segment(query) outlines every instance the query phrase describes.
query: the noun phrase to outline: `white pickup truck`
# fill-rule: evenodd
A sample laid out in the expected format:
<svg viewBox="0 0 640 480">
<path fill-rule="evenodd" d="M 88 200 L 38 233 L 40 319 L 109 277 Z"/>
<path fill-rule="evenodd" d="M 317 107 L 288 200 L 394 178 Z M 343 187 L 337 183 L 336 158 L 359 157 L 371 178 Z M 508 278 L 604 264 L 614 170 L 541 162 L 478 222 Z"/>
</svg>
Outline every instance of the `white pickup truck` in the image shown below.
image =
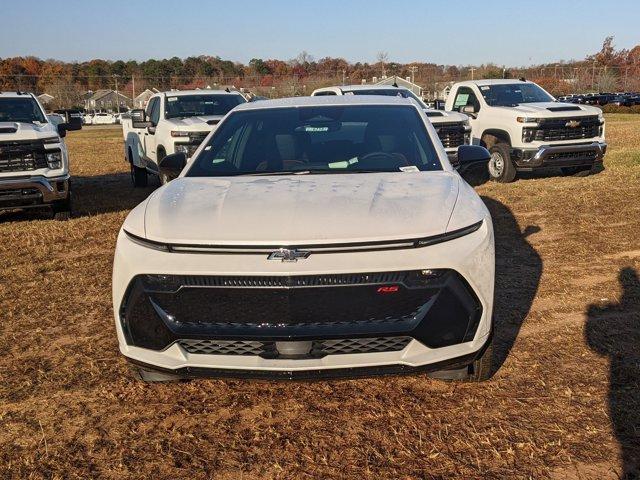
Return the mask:
<svg viewBox="0 0 640 480">
<path fill-rule="evenodd" d="M 557 102 L 551 95 L 535 83 L 521 79 L 496 79 L 464 81 L 454 84 L 445 104 L 445 112 L 462 112 L 470 116 L 473 142 L 488 148 L 492 156 L 489 166 L 490 177 L 499 182 L 512 182 L 519 171 L 530 171 L 550 167 L 560 167 L 564 175 L 591 171 L 601 166 L 606 149 L 604 120 L 601 109 L 591 106 Z"/>
<path fill-rule="evenodd" d="M 147 185 L 148 174 L 159 175 L 162 184 L 166 183 L 159 171 L 158 164 L 166 155 L 181 152 L 191 157 L 201 143 L 223 117 L 236 106 L 247 101 L 239 92 L 224 90 L 193 90 L 189 91 L 170 91 L 158 93 L 150 98 L 146 110 L 139 109 L 131 111 L 131 119 L 123 119 L 123 133 L 125 144 L 125 157 L 131 167 L 131 175 L 134 186 L 143 187 Z"/>
<path fill-rule="evenodd" d="M 471 129 L 468 116 L 457 112 L 447 112 L 428 108 L 426 104 L 416 95 L 411 91 L 405 88 L 388 85 L 345 85 L 320 88 L 313 91 L 311 96 L 352 95 L 371 95 L 394 96 L 413 99 L 423 110 L 433 125 L 453 167 L 458 168 L 457 150 L 459 146 L 470 144 L 471 134 Z"/>
<path fill-rule="evenodd" d="M 59 115 L 48 117 L 35 96 L 31 93 L 13 92 L 0 92 L 0 210 L 43 208 L 51 210 L 55 218 L 61 220 L 69 217 L 71 209 L 69 163 L 67 148 L 64 141 L 67 131 L 80 129 L 82 125 L 80 116 L 66 112 L 64 119 Z"/>
</svg>

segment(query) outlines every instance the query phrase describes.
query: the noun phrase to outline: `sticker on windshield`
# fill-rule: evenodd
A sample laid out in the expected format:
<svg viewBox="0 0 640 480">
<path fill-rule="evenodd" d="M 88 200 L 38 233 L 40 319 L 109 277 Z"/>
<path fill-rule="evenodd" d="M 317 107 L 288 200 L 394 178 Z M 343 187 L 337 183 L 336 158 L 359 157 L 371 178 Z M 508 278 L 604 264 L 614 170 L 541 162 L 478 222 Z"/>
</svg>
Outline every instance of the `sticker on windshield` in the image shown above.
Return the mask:
<svg viewBox="0 0 640 480">
<path fill-rule="evenodd" d="M 175 97 L 167 97 L 167 101 L 172 102 L 177 101 L 177 97 L 173 96 Z"/>
<path fill-rule="evenodd" d="M 480 89 L 484 91 L 488 90 L 491 88 L 488 86 L 480 86 Z"/>
<path fill-rule="evenodd" d="M 410 166 L 405 166 L 399 167 L 400 171 L 405 172 L 418 172 L 420 171 L 417 166 L 412 165 Z"/>
</svg>

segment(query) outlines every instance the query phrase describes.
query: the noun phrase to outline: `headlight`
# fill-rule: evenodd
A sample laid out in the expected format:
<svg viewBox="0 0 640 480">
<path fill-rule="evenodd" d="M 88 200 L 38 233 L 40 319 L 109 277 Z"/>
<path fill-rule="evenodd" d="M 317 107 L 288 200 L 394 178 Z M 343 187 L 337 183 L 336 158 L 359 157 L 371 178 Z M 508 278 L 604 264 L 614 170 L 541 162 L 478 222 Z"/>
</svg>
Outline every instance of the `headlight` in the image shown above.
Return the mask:
<svg viewBox="0 0 640 480">
<path fill-rule="evenodd" d="M 540 121 L 540 119 L 539 118 L 531 117 L 517 117 L 517 119 L 516 119 L 518 123 L 539 123 Z"/>
<path fill-rule="evenodd" d="M 598 115 L 598 119 L 600 124 L 603 125 L 605 122 L 604 116 L 602 112 L 601 111 Z"/>
<path fill-rule="evenodd" d="M 62 156 L 61 151 L 56 151 L 52 152 L 47 152 L 46 154 L 46 158 L 48 165 L 50 169 L 58 169 L 62 167 Z"/>
<path fill-rule="evenodd" d="M 171 131 L 171 136 L 174 137 L 189 137 L 189 132 L 179 131 Z"/>
</svg>

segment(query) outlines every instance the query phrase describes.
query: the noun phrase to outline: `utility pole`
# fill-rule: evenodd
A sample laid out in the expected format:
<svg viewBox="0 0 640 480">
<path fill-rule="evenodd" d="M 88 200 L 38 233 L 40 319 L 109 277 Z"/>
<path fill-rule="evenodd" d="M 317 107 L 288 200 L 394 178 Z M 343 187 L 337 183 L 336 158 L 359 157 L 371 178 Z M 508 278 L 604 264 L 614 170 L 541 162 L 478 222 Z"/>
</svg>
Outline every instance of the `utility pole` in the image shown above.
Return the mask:
<svg viewBox="0 0 640 480">
<path fill-rule="evenodd" d="M 342 69 L 342 85 L 345 85 L 346 83 L 346 69 Z"/>
<path fill-rule="evenodd" d="M 118 115 L 120 113 L 120 109 L 119 106 L 120 102 L 118 90 L 118 76 L 119 75 L 115 74 L 113 76 L 115 80 L 115 84 L 116 100 L 117 111 Z"/>
<path fill-rule="evenodd" d="M 411 80 L 415 85 L 415 73 L 417 70 L 417 66 L 411 66 L 409 69 L 411 73 Z"/>
<path fill-rule="evenodd" d="M 595 75 L 596 65 L 596 61 L 594 58 L 592 73 L 592 90 L 594 89 L 595 83 Z"/>
<path fill-rule="evenodd" d="M 474 73 L 476 69 L 477 68 L 472 67 L 470 68 L 471 72 L 471 80 L 474 80 Z"/>
<path fill-rule="evenodd" d="M 135 93 L 135 77 L 136 76 L 132 75 L 132 100 L 134 100 L 136 96 Z"/>
</svg>

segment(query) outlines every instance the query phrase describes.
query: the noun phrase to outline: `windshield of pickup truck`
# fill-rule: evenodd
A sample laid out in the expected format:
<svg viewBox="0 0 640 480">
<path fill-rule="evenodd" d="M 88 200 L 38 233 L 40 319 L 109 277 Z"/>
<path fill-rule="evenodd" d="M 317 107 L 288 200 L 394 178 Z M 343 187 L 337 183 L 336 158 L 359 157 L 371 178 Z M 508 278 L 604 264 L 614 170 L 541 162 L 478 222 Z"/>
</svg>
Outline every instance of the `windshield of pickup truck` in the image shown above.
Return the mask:
<svg viewBox="0 0 640 480">
<path fill-rule="evenodd" d="M 0 98 L 0 122 L 15 122 L 32 123 L 36 122 L 43 123 L 48 123 L 42 111 L 36 102 L 30 97 L 25 97 L 23 98 Z"/>
<path fill-rule="evenodd" d="M 179 95 L 173 96 L 169 95 L 166 97 L 165 118 L 180 118 L 196 116 L 220 116 L 225 115 L 236 106 L 245 102 L 244 98 L 238 94 L 233 94 L 227 95 L 221 94 L 217 95 L 213 94 L 195 94 L 193 95 Z"/>
<path fill-rule="evenodd" d="M 442 170 L 442 166 L 418 110 L 412 106 L 394 106 L 355 105 L 351 106 L 322 106 L 274 108 L 263 108 L 232 113 L 219 127 L 193 163 L 186 176 L 277 175 L 382 172 L 409 172 Z"/>
<path fill-rule="evenodd" d="M 487 104 L 491 106 L 515 106 L 520 104 L 542 102 L 553 102 L 554 98 L 537 85 L 532 83 L 522 83 L 489 85 L 481 85 L 479 88 Z"/>
</svg>

